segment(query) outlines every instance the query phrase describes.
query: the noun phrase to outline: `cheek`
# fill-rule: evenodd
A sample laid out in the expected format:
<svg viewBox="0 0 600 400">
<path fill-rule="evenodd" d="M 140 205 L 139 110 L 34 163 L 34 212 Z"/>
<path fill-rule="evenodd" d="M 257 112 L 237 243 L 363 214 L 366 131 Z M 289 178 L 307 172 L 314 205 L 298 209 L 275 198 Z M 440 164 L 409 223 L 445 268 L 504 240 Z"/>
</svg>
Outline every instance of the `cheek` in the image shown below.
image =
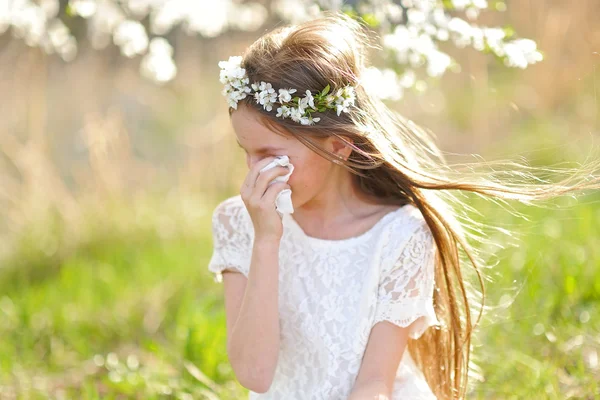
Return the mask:
<svg viewBox="0 0 600 400">
<path fill-rule="evenodd" d="M 309 190 L 314 187 L 319 187 L 326 178 L 327 164 L 328 162 L 317 156 L 319 160 L 313 158 L 301 160 L 297 160 L 291 163 L 294 165 L 294 170 L 288 182 L 293 189 L 296 188 L 304 191 Z"/>
</svg>

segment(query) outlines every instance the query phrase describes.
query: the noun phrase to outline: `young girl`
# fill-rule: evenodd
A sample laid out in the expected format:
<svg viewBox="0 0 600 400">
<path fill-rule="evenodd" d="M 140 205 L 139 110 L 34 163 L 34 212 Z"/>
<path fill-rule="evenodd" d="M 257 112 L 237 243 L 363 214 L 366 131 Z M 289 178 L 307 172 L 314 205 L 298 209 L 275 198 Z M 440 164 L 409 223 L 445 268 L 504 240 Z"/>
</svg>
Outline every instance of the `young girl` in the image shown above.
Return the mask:
<svg viewBox="0 0 600 400">
<path fill-rule="evenodd" d="M 258 39 L 244 54 L 219 64 L 237 142 L 244 149 L 249 170 L 238 195 L 223 201 L 213 213 L 214 251 L 208 267 L 224 285 L 227 326 L 227 353 L 238 381 L 250 391 L 250 399 L 325 399 L 330 400 L 463 398 L 466 391 L 473 309 L 462 269 L 464 254 L 475 268 L 483 292 L 483 281 L 478 264 L 447 193 L 451 189 L 466 190 L 490 196 L 526 200 L 543 199 L 575 189 L 598 187 L 598 180 L 588 181 L 571 177 L 571 185 L 536 185 L 501 183 L 495 178 L 463 173 L 446 166 L 436 146 L 422 130 L 391 111 L 361 85 L 369 36 L 359 23 L 338 13 L 296 26 L 279 28 Z M 280 192 L 290 189 L 293 212 L 280 212 Z"/>
</svg>

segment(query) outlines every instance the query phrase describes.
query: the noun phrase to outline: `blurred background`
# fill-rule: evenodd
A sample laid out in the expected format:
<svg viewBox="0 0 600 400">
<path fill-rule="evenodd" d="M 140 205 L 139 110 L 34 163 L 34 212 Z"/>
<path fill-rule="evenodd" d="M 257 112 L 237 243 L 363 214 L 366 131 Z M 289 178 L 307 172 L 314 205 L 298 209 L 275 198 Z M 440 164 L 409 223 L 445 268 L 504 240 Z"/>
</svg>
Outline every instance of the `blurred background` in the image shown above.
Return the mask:
<svg viewBox="0 0 600 400">
<path fill-rule="evenodd" d="M 206 9 L 186 24 L 157 30 L 172 46 L 156 41 L 155 51 L 172 52 L 173 63 L 165 62 L 157 70 L 136 47 L 136 39 L 123 44 L 118 33 L 100 28 L 92 13 L 111 1 L 14 2 L 0 1 L 0 182 L 0 399 L 119 399 L 244 399 L 247 392 L 236 381 L 225 354 L 225 318 L 221 285 L 206 271 L 212 248 L 210 215 L 218 202 L 237 194 L 246 171 L 243 151 L 236 146 L 219 77 L 218 61 L 237 55 L 263 33 L 289 20 L 290 4 L 263 1 L 232 16 L 230 5 L 244 2 L 198 2 Z M 402 98 L 388 105 L 434 133 L 450 161 L 515 159 L 539 166 L 575 166 L 594 157 L 600 132 L 600 3 L 593 0 L 565 1 L 539 0 L 494 2 L 495 9 L 481 12 L 482 23 L 507 27 L 535 41 L 544 59 L 524 69 L 506 67 L 495 57 L 470 48 L 445 47 L 461 66 L 403 93 Z M 491 309 L 476 333 L 474 355 L 479 380 L 474 379 L 469 398 L 598 398 L 600 394 L 600 278 L 600 195 L 593 193 L 577 198 L 560 199 L 543 208 L 511 204 L 527 221 L 493 203 L 471 198 L 481 221 L 516 231 L 521 245 L 489 250 L 498 262 L 489 272 L 487 300 Z M 39 8 L 59 17 L 69 34 L 59 25 L 44 25 L 56 48 L 48 45 L 34 23 Z M 128 9 L 117 1 L 121 11 L 148 27 L 151 2 L 131 1 Z M 28 3 L 38 8 L 16 18 L 10 19 L 11 8 Z"/>
</svg>

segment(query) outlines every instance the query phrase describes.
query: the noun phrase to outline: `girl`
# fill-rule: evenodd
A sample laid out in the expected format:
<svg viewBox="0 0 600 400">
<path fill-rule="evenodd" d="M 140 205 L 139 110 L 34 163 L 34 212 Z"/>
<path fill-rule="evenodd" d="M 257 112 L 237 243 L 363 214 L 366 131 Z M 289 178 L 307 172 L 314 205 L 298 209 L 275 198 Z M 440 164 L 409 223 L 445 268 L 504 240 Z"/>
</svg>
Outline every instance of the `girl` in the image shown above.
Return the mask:
<svg viewBox="0 0 600 400">
<path fill-rule="evenodd" d="M 224 285 L 227 326 L 227 352 L 236 377 L 250 392 L 250 399 L 432 399 L 463 398 L 466 390 L 471 335 L 475 322 L 463 270 L 464 255 L 473 266 L 484 292 L 478 260 L 466 241 L 467 235 L 458 222 L 458 212 L 451 208 L 448 190 L 455 189 L 496 197 L 526 200 L 543 199 L 575 189 L 598 187 L 598 178 L 588 181 L 571 176 L 569 185 L 558 184 L 539 187 L 522 183 L 501 183 L 495 178 L 461 172 L 446 165 L 433 141 L 419 128 L 390 110 L 360 84 L 369 40 L 365 28 L 344 14 L 327 14 L 321 18 L 296 26 L 279 28 L 258 39 L 243 55 L 219 64 L 233 126 L 239 145 L 244 149 L 249 170 L 238 195 L 223 201 L 213 213 L 214 251 L 208 267 Z M 293 213 L 280 213 L 275 205 L 280 193 L 290 189 Z M 284 159 L 293 165 L 293 174 L 285 162 L 270 169 L 271 162 Z"/>
</svg>

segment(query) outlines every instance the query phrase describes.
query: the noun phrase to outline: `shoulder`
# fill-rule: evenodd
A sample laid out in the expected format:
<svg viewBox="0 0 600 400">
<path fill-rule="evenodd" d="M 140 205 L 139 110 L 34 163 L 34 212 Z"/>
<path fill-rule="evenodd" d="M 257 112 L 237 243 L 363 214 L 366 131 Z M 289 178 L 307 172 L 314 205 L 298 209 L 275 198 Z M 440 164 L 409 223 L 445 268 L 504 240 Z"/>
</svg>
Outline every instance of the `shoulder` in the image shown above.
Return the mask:
<svg viewBox="0 0 600 400">
<path fill-rule="evenodd" d="M 252 252 L 253 234 L 253 227 L 248 213 L 240 196 L 234 196 L 221 201 L 215 208 L 212 215 L 212 222 L 213 244 L 214 248 L 212 258 L 210 259 L 208 269 L 215 274 L 216 282 L 222 281 L 222 271 L 231 267 L 239 271 L 247 276 Z"/>
<path fill-rule="evenodd" d="M 408 204 L 395 211 L 392 219 L 385 229 L 382 235 L 383 247 L 382 249 L 383 263 L 392 262 L 398 258 L 406 248 L 407 244 L 418 245 L 427 245 L 429 248 L 433 243 L 433 237 L 430 229 L 421 211 L 415 205 Z"/>
<path fill-rule="evenodd" d="M 396 237 L 408 238 L 418 231 L 424 230 L 429 231 L 428 225 L 424 217 L 419 208 L 411 204 L 406 205 L 401 207 L 394 212 L 394 216 L 389 226 L 389 234 Z"/>
<path fill-rule="evenodd" d="M 245 210 L 245 206 L 241 198 L 241 195 L 237 195 L 225 199 L 220 202 L 215 208 L 213 212 L 213 216 L 216 215 L 222 215 L 234 212 L 240 212 L 240 208 L 244 208 Z"/>
<path fill-rule="evenodd" d="M 212 215 L 213 221 L 216 219 L 222 219 L 225 217 L 229 217 L 244 216 L 244 214 L 249 217 L 247 210 L 240 195 L 238 195 L 227 198 L 219 203 L 215 208 Z"/>
<path fill-rule="evenodd" d="M 230 234 L 234 232 L 251 234 L 250 229 L 252 226 L 250 218 L 245 205 L 239 194 L 228 198 L 220 202 L 213 211 L 212 216 L 212 223 L 215 230 L 223 229 Z"/>
</svg>

